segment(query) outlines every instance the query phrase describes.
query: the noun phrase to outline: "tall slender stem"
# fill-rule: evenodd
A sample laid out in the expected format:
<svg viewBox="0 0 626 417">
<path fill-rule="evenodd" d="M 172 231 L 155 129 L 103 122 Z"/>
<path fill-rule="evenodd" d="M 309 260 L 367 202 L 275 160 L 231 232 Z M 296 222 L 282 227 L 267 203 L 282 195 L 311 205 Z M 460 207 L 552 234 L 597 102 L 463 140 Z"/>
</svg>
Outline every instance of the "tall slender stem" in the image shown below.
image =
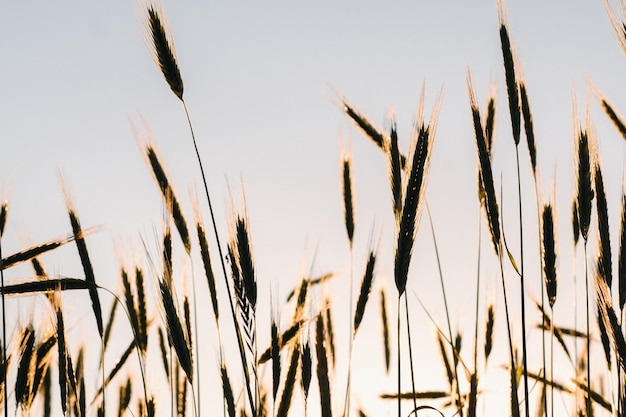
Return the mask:
<svg viewBox="0 0 626 417">
<path fill-rule="evenodd" d="M 354 338 L 355 337 L 353 324 L 354 322 L 352 315 L 353 309 L 353 293 L 354 289 L 353 276 L 353 248 L 352 241 L 350 241 L 350 269 L 349 300 L 349 311 L 348 315 L 349 321 L 349 346 L 348 363 L 347 380 L 343 416 L 349 416 L 350 404 L 351 378 L 351 369 Z"/>
<path fill-rule="evenodd" d="M 456 363 L 456 358 L 457 354 L 456 349 L 453 343 L 454 338 L 451 327 L 451 323 L 447 299 L 439 253 L 434 228 L 432 217 L 427 201 L 426 203 L 426 207 L 432 234 L 438 269 L 443 298 L 449 336 L 453 357 L 453 363 Z M 456 387 L 459 417 L 463 417 L 463 410 L 461 398 L 457 366 L 454 367 L 454 372 L 456 383 Z M 477 297 L 477 310 L 478 308 L 478 295 Z"/>
<path fill-rule="evenodd" d="M 405 291 L 405 310 L 407 326 L 407 336 L 409 353 L 409 357 L 411 377 L 413 398 L 414 410 L 418 409 L 417 408 L 417 403 L 415 383 L 415 376 L 414 371 L 412 351 L 411 336 L 409 316 L 408 302 L 408 298 Z"/>
<path fill-rule="evenodd" d="M 525 285 L 524 270 L 523 229 L 522 206 L 521 184 L 519 156 L 519 146 L 516 146 L 516 159 L 517 169 L 518 191 L 519 224 L 520 238 L 520 284 L 521 288 L 520 295 L 521 298 L 522 340 L 523 377 L 524 381 L 525 407 L 525 416 L 529 417 L 529 392 L 528 381 L 527 358 L 526 335 L 525 302 Z M 543 297 L 543 290 L 542 292 L 542 299 Z"/>
<path fill-rule="evenodd" d="M 590 354 L 591 341 L 590 338 L 590 307 L 589 290 L 587 256 L 587 239 L 584 243 L 585 261 L 585 282 L 586 304 L 586 341 L 587 347 L 586 351 L 587 361 L 587 385 L 586 406 L 586 410 L 588 414 L 592 408 L 591 399 L 591 387 Z"/>
<path fill-rule="evenodd" d="M 223 254 L 210 197 L 207 183 L 193 128 L 187 106 L 185 101 L 181 99 L 189 126 L 195 151 L 197 158 L 201 174 L 206 197 L 210 213 L 211 220 L 216 240 L 220 262 L 228 294 L 228 298 L 237 338 L 239 351 L 246 383 L 246 388 L 248 397 L 251 407 L 253 417 L 256 417 L 256 407 L 250 387 L 251 384 L 243 340 L 239 323 L 236 314 L 233 301 L 232 294 L 228 280 Z"/>
<path fill-rule="evenodd" d="M 400 322 L 401 296 L 399 293 L 397 304 L 397 366 L 398 380 L 397 378 L 398 386 L 397 390 L 398 398 L 398 417 L 401 417 L 401 362 L 400 339 L 400 329 L 401 331 Z"/>
<path fill-rule="evenodd" d="M 7 368 L 8 368 L 6 350 L 6 316 L 5 305 L 4 282 L 4 266 L 2 263 L 2 254 L 1 233 L 0 236 L 0 284 L 2 288 L 2 333 L 2 357 L 3 363 L 4 405 L 4 410 L 5 416 L 8 416 L 8 409 Z"/>
</svg>

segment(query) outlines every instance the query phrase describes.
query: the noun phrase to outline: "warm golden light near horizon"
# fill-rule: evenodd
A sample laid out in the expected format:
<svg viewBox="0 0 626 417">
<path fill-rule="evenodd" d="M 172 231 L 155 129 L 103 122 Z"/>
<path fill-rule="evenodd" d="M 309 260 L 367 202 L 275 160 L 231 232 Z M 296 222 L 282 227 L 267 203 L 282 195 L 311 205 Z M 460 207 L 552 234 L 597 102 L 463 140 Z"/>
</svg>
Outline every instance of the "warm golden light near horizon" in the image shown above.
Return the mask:
<svg viewBox="0 0 626 417">
<path fill-rule="evenodd" d="M 4 5 L 0 14 L 1 134 L 0 243 L 3 330 L 0 404 L 5 415 L 357 416 L 460 415 L 563 416 L 624 414 L 626 346 L 622 323 L 626 294 L 625 118 L 626 10 L 622 2 L 476 2 L 453 5 L 425 2 L 291 5 L 272 0 L 255 5 L 154 3 L 76 4 L 63 0 L 54 5 Z M 339 131 L 350 137 L 350 152 L 338 151 Z"/>
</svg>

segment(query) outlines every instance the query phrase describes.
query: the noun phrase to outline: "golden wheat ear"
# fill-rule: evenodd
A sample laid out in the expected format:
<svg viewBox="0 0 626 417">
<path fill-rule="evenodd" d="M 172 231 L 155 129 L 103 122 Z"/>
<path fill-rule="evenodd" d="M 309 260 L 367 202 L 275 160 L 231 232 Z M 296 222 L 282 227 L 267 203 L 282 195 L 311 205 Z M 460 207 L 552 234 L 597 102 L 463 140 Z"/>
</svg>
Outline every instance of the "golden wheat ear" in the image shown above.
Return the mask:
<svg viewBox="0 0 626 417">
<path fill-rule="evenodd" d="M 146 32 L 151 48 L 151 53 L 154 60 L 173 93 L 182 101 L 184 88 L 182 79 L 176 56 L 171 34 L 161 4 L 146 4 L 145 20 Z"/>
</svg>

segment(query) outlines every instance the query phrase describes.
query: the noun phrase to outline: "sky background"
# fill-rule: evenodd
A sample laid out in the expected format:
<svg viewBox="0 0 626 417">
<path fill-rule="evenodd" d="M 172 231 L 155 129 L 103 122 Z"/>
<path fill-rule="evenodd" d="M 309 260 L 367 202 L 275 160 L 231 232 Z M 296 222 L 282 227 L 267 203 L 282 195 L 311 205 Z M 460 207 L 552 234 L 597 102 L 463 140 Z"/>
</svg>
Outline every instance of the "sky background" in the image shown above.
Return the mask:
<svg viewBox="0 0 626 417">
<path fill-rule="evenodd" d="M 352 146 L 356 216 L 353 275 L 359 280 L 368 249 L 381 238 L 375 288 L 386 287 L 392 302 L 397 294 L 393 282 L 393 220 L 385 157 L 341 112 L 334 93 L 338 91 L 381 128 L 391 110 L 396 113 L 401 146 L 406 150 L 421 90 L 424 86 L 427 116 L 442 88 L 443 97 L 427 193 L 435 227 L 453 324 L 465 334 L 464 356 L 471 357 L 478 245 L 477 159 L 467 94 L 466 69 L 471 68 L 479 102 L 484 106 L 491 82 L 497 87 L 497 132 L 493 159 L 497 188 L 502 188 L 507 236 L 514 254 L 519 252 L 516 212 L 515 151 L 510 130 L 495 1 L 487 0 L 439 2 L 432 1 L 291 3 L 286 1 L 240 2 L 164 1 L 185 86 L 185 94 L 207 175 L 220 232 L 227 233 L 228 182 L 238 202 L 243 181 L 251 228 L 260 294 L 259 324 L 268 327 L 270 290 L 281 301 L 304 272 L 340 274 L 327 291 L 334 297 L 336 325 L 347 327 L 347 292 L 350 266 L 340 187 L 340 137 Z M 99 285 L 119 290 L 118 273 L 123 260 L 146 259 L 142 239 L 156 256 L 163 215 L 160 194 L 130 128 L 145 122 L 152 132 L 188 218 L 192 219 L 189 191 L 201 183 L 183 109 L 152 61 L 143 29 L 142 8 L 132 1 L 82 2 L 61 0 L 53 3 L 28 1 L 0 5 L 0 191 L 11 205 L 2 249 L 5 254 L 70 232 L 58 176 L 60 171 L 75 201 L 83 227 L 102 225 L 103 229 L 87 239 Z M 590 80 L 603 90 L 617 109 L 626 109 L 625 58 L 601 1 L 509 1 L 505 7 L 517 59 L 525 78 L 535 125 L 539 167 L 545 198 L 556 188 L 559 247 L 559 294 L 555 308 L 556 322 L 572 326 L 574 313 L 572 238 L 570 210 L 573 191 L 572 94 L 574 90 L 582 113 L 587 99 L 605 173 L 613 246 L 617 252 L 624 155 L 623 141 L 588 92 Z M 408 287 L 417 346 L 418 389 L 445 389 L 444 370 L 439 366 L 433 327 L 416 301 L 418 296 L 441 326 L 445 322 L 432 238 L 424 215 L 415 249 Z M 376 294 L 355 345 L 355 369 L 356 390 L 355 395 L 367 410 L 380 410 L 374 394 L 394 389 L 394 373 L 384 377 Z M 540 298 L 535 198 L 526 146 L 521 144 L 521 151 L 529 296 Z M 496 260 L 484 239 L 481 271 L 483 299 L 495 301 L 502 314 L 501 291 Z M 74 246 L 43 257 L 48 271 L 65 276 L 83 276 Z M 72 311 L 76 330 L 95 331 L 85 297 L 66 296 L 65 305 Z M 506 374 L 498 368 L 506 360 L 504 327 L 497 327 L 499 357 L 489 367 L 501 387 Z M 11 299 L 9 323 L 26 319 L 32 310 L 31 301 Z M 30 277 L 29 268 L 7 271 L 6 280 Z M 520 289 L 509 268 L 507 281 L 516 302 Z M 202 343 L 213 353 L 217 348 L 209 335 Z M 269 332 L 259 332 L 259 346 L 266 346 Z M 530 328 L 539 317 L 529 306 Z M 340 375 L 335 381 L 338 393 L 345 382 Z M 490 393 L 502 388 L 484 382 Z M 286 324 L 291 313 L 288 308 L 281 314 Z M 207 366 L 215 366 L 213 355 L 208 355 Z M 198 292 L 208 294 L 201 279 Z M 367 361 L 373 354 L 377 359 L 372 367 Z M 380 415 L 394 412 L 391 404 Z"/>
</svg>

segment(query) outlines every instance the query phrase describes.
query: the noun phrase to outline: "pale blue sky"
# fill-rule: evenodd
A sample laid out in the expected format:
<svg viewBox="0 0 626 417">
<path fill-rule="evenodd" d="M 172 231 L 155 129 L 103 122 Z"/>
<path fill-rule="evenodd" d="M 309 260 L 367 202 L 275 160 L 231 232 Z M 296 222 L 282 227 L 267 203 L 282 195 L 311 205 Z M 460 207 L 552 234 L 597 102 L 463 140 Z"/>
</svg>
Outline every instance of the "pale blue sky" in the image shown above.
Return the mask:
<svg viewBox="0 0 626 417">
<path fill-rule="evenodd" d="M 341 271 L 341 281 L 332 288 L 345 291 L 349 266 L 339 182 L 339 136 L 352 137 L 356 202 L 355 275 L 359 279 L 373 226 L 382 236 L 377 286 L 385 280 L 391 296 L 395 295 L 392 278 L 393 227 L 384 156 L 353 127 L 335 104 L 330 86 L 340 92 L 382 128 L 388 110 L 396 110 L 401 143 L 405 148 L 422 85 L 426 85 L 427 113 L 443 85 L 444 95 L 427 195 L 433 214 L 455 324 L 465 330 L 468 356 L 473 302 L 477 242 L 476 154 L 465 79 L 467 65 L 471 68 L 480 104 L 485 102 L 490 79 L 498 85 L 497 137 L 494 161 L 497 184 L 502 179 L 507 221 L 514 220 L 514 152 L 507 109 L 495 1 L 478 1 L 320 2 L 301 4 L 286 1 L 240 2 L 163 2 L 171 25 L 189 106 L 221 229 L 226 232 L 227 178 L 237 191 L 243 177 L 250 217 L 262 303 L 267 307 L 270 288 L 284 294 L 294 285 L 305 256 L 307 269 L 317 248 L 314 272 Z M 89 239 L 99 284 L 116 289 L 118 264 L 114 243 L 141 255 L 140 235 L 151 244 L 162 220 L 160 196 L 134 140 L 128 120 L 139 125 L 141 115 L 154 134 L 188 218 L 192 219 L 187 190 L 200 179 L 183 111 L 152 62 L 144 38 L 138 6 L 133 1 L 81 2 L 64 0 L 55 2 L 11 2 L 0 6 L 0 180 L 11 205 L 3 251 L 7 253 L 70 231 L 56 174 L 60 169 L 71 189 L 84 226 L 103 225 L 106 229 Z M 602 88 L 616 108 L 626 113 L 626 59 L 615 36 L 602 1 L 529 1 L 506 3 L 510 31 L 525 77 L 535 122 L 539 164 L 546 192 L 550 190 L 556 173 L 561 261 L 557 317 L 571 325 L 571 248 L 570 201 L 572 193 L 572 89 L 577 91 L 579 106 L 584 106 L 586 76 Z M 616 251 L 621 183 L 624 153 L 622 140 L 591 99 L 591 115 L 598 132 Z M 443 319 L 431 237 L 423 220 L 408 288 L 419 294 L 435 317 Z M 536 242 L 534 200 L 526 147 L 521 146 L 529 242 Z M 64 275 L 81 275 L 80 265 L 72 247 L 44 259 L 49 270 Z M 501 297 L 493 258 L 484 245 L 485 278 L 494 299 Z M 421 311 L 416 308 L 416 327 L 423 326 L 429 347 L 434 333 Z M 369 314 L 371 338 L 379 338 L 375 308 Z M 511 247 L 517 254 L 517 232 L 509 226 Z M 534 252 L 529 248 L 529 268 L 538 274 Z M 23 278 L 28 269 L 7 273 L 7 278 Z M 531 295 L 539 295 L 537 278 L 528 288 Z M 393 379 L 380 384 L 393 389 Z M 439 368 L 435 380 L 443 384 Z M 338 310 L 338 323 L 346 316 Z"/>
</svg>

